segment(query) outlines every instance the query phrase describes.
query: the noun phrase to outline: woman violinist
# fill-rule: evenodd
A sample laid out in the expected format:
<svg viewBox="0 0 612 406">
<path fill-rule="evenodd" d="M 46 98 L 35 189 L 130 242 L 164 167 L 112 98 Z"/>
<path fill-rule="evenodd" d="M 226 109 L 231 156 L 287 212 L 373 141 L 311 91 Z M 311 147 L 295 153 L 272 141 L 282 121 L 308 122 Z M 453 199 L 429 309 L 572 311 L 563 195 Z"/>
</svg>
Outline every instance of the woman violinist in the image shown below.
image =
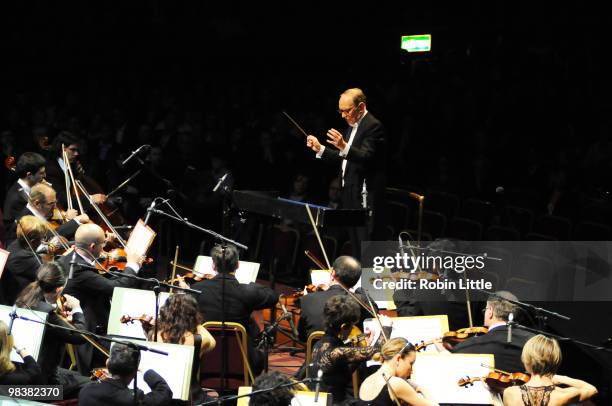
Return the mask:
<svg viewBox="0 0 612 406">
<path fill-rule="evenodd" d="M 373 360 L 382 362 L 381 367 L 364 381 L 360 387 L 359 398 L 366 406 L 397 406 L 398 401 L 411 406 L 432 406 L 438 404 L 428 399 L 430 397 L 424 388 L 414 387 L 405 380 L 410 377 L 416 357 L 415 347 L 406 339 L 397 337 L 387 341 L 382 347 L 380 352 L 374 354 Z"/>
<path fill-rule="evenodd" d="M 63 295 L 63 314 L 58 313 L 57 303 L 60 299 L 66 280 L 62 270 L 56 262 L 50 262 L 40 266 L 36 275 L 36 280 L 29 284 L 19 295 L 16 302 L 17 306 L 43 312 L 48 314 L 47 321 L 55 325 L 66 326 L 64 320 L 68 320 L 74 328 L 84 330 L 86 327 L 84 315 L 78 299 L 69 295 Z M 80 375 L 72 371 L 59 367 L 64 349 L 65 344 L 83 344 L 87 341 L 81 336 L 62 329 L 47 328 L 45 333 L 38 361 L 42 371 L 42 384 L 63 385 L 64 396 L 75 398 L 80 388 L 90 382 L 89 378 Z"/>
<path fill-rule="evenodd" d="M 549 338 L 543 335 L 536 335 L 527 341 L 523 349 L 521 358 L 527 372 L 531 374 L 530 380 L 525 384 L 508 388 L 504 391 L 503 397 L 504 405 L 513 406 L 557 406 L 586 401 L 597 394 L 597 389 L 592 385 L 584 381 L 556 374 L 557 370 L 561 363 L 562 355 L 558 342 L 553 338 Z"/>
<path fill-rule="evenodd" d="M 0 320 L 0 385 L 26 385 L 36 383 L 35 380 L 40 373 L 40 368 L 34 359 L 25 348 L 15 344 L 13 339 L 14 335 L 8 335 L 8 325 L 2 320 Z M 14 364 L 9 357 L 13 348 L 23 360 L 23 364 Z"/>
</svg>

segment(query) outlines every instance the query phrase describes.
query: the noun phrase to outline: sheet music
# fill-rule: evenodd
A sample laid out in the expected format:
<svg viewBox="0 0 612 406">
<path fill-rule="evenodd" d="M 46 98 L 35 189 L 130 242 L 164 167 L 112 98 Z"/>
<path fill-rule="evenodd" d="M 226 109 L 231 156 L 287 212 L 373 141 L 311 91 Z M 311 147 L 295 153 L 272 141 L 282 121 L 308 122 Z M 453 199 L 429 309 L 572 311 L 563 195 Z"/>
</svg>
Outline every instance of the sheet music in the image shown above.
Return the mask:
<svg viewBox="0 0 612 406">
<path fill-rule="evenodd" d="M 145 225 L 143 220 L 139 219 L 132 231 L 126 245 L 129 250 L 138 254 L 142 256 L 145 256 L 156 235 L 156 234 L 149 226 Z"/>
<path fill-rule="evenodd" d="M 25 347 L 35 360 L 38 360 L 45 328 L 43 324 L 33 322 L 19 319 L 15 319 L 11 333 L 14 337 L 14 343 L 20 347 Z M 28 309 L 17 308 L 17 314 L 34 320 L 46 321 L 48 314 L 44 312 L 36 311 Z M 7 325 L 11 324 L 9 315 L 12 310 L 12 306 L 8 306 L 0 305 L 0 320 L 3 320 Z M 10 355 L 11 361 L 22 363 L 22 359 L 13 348 Z"/>
<path fill-rule="evenodd" d="M 10 254 L 10 252 L 0 248 L 0 278 L 2 277 L 3 271 L 7 261 Z"/>
<path fill-rule="evenodd" d="M 322 285 L 329 286 L 331 282 L 331 272 L 328 270 L 311 270 L 311 283 L 316 287 L 320 285 Z"/>
<path fill-rule="evenodd" d="M 129 339 L 126 341 L 131 341 L 146 345 L 148 347 L 163 351 L 168 352 L 168 356 L 147 351 L 141 351 L 141 358 L 139 366 L 139 371 L 137 375 L 137 385 L 145 394 L 151 392 L 151 388 L 146 383 L 144 379 L 144 374 L 147 370 L 152 369 L 163 377 L 172 391 L 174 399 L 188 400 L 190 393 L 190 385 L 193 362 L 194 347 L 191 345 L 184 345 L 153 342 L 149 342 L 143 343 L 134 339 Z M 131 389 L 133 386 L 133 380 L 129 385 Z"/>
<path fill-rule="evenodd" d="M 144 332 L 140 321 L 124 324 L 120 322 L 121 316 L 126 315 L 134 317 L 139 317 L 145 314 L 155 318 L 155 296 L 153 292 L 154 291 L 119 287 L 114 288 L 107 330 L 108 334 L 125 337 L 130 337 L 145 340 L 146 336 Z M 170 294 L 167 292 L 161 292 L 159 296 L 159 307 L 161 308 L 166 301 Z"/>
<path fill-rule="evenodd" d="M 496 395 L 490 391 L 482 381 L 474 382 L 473 386 L 462 387 L 457 384 L 460 378 L 485 376 L 491 371 L 480 364 L 493 366 L 494 358 L 492 354 L 459 354 L 417 353 L 417 357 L 410 380 L 427 389 L 433 398 L 432 400 L 439 403 L 466 404 L 494 404 Z"/>
<path fill-rule="evenodd" d="M 393 319 L 393 326 L 391 338 L 400 337 L 407 338 L 412 344 L 416 345 L 422 342 L 426 342 L 443 336 L 443 334 L 449 331 L 448 319 L 448 315 L 436 315 L 432 316 L 397 317 Z M 437 352 L 434 345 L 430 345 L 421 351 L 433 352 Z"/>
<path fill-rule="evenodd" d="M 235 273 L 235 278 L 242 284 L 254 283 L 257 279 L 260 263 L 244 261 L 241 260 Z M 217 273 L 213 268 L 212 257 L 208 256 L 198 256 L 194 268 L 194 273 L 200 277 L 207 275 L 215 276 Z"/>
</svg>

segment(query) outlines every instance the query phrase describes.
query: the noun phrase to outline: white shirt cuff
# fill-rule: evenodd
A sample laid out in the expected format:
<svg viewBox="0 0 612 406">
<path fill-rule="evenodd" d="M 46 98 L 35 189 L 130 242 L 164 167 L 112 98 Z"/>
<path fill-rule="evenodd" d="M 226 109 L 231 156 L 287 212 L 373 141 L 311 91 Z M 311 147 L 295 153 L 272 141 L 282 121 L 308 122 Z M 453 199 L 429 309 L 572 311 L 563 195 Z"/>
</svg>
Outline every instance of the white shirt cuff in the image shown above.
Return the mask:
<svg viewBox="0 0 612 406">
<path fill-rule="evenodd" d="M 316 158 L 320 159 L 322 156 L 324 152 L 325 148 L 325 146 L 321 145 L 321 147 L 319 151 L 318 153 L 317 151 Z"/>
<path fill-rule="evenodd" d="M 140 269 L 140 265 L 137 263 L 131 262 L 127 262 L 126 264 L 126 268 L 131 268 L 136 273 L 138 273 Z"/>
<path fill-rule="evenodd" d="M 81 307 L 77 307 L 77 308 L 72 309 L 71 313 L 74 314 L 79 313 L 83 313 L 83 311 Z"/>
<path fill-rule="evenodd" d="M 339 153 L 340 156 L 345 157 L 347 156 L 350 149 L 350 145 L 347 143 L 344 149 L 341 151 Z"/>
</svg>

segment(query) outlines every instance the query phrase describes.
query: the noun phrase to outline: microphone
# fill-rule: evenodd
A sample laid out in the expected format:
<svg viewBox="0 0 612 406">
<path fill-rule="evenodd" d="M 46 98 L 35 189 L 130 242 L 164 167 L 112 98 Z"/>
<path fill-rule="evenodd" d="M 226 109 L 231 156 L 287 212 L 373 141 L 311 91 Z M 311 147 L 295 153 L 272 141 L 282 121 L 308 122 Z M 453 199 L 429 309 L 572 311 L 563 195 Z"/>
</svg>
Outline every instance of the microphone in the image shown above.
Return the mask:
<svg viewBox="0 0 612 406">
<path fill-rule="evenodd" d="M 512 341 L 512 333 L 513 317 L 514 319 L 513 313 L 510 313 L 508 316 L 508 321 L 507 325 L 508 325 L 507 339 L 507 343 L 511 343 Z"/>
<path fill-rule="evenodd" d="M 131 160 L 136 156 L 143 150 L 147 150 L 151 148 L 151 145 L 147 144 L 141 146 L 130 154 L 131 155 L 122 162 L 121 162 L 120 166 L 123 167 Z"/>
<path fill-rule="evenodd" d="M 314 400 L 315 404 L 319 401 L 318 400 L 320 389 L 320 384 L 322 379 L 323 373 L 322 369 L 319 369 L 317 373 L 317 378 L 315 379 L 316 383 L 315 392 L 315 396 Z"/>
<path fill-rule="evenodd" d="M 216 192 L 223 183 L 227 177 L 229 173 L 230 172 L 226 172 L 219 180 L 216 185 L 213 189 L 213 190 L 211 191 Z"/>
<path fill-rule="evenodd" d="M 10 336 L 12 331 L 13 325 L 14 322 L 17 317 L 17 315 L 16 311 L 17 307 L 15 303 L 10 313 L 9 314 L 10 320 L 8 328 L 8 333 L 6 333 Z"/>
<path fill-rule="evenodd" d="M 117 230 L 124 230 L 122 229 L 129 230 L 133 228 L 133 226 L 131 225 L 123 225 L 119 226 L 115 226 L 113 227 Z"/>
<path fill-rule="evenodd" d="M 408 192 L 409 196 L 419 201 L 423 200 L 424 199 L 424 195 L 420 195 L 414 192 Z"/>
<path fill-rule="evenodd" d="M 147 210 L 147 213 L 144 221 L 144 225 L 147 225 L 151 215 L 152 211 L 156 205 L 156 197 L 151 203 L 151 204 Z"/>
<path fill-rule="evenodd" d="M 281 303 L 281 307 L 284 313 L 290 315 L 290 316 L 288 319 L 289 324 L 291 329 L 291 331 L 294 336 L 294 337 L 298 337 L 298 333 L 294 322 L 293 320 L 292 313 L 288 311 L 284 303 Z"/>
<path fill-rule="evenodd" d="M 367 209 L 367 198 L 368 194 L 366 185 L 366 181 L 364 178 L 361 195 L 362 197 L 362 208 Z"/>
<path fill-rule="evenodd" d="M 76 249 L 73 253 L 70 263 L 70 266 L 68 278 L 69 280 L 73 278 L 74 272 L 74 266 L 76 263 Z"/>
</svg>

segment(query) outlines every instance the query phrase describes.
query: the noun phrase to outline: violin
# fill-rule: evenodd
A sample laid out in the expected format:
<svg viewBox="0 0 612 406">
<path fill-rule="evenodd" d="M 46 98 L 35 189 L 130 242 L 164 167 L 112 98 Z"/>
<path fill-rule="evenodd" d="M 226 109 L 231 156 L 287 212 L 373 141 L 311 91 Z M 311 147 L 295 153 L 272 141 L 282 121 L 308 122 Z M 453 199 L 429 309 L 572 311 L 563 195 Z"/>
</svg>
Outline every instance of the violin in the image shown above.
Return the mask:
<svg viewBox="0 0 612 406">
<path fill-rule="evenodd" d="M 10 171 L 13 172 L 15 172 L 16 168 L 16 158 L 13 156 L 7 156 L 5 159 L 4 164 L 5 168 Z"/>
<path fill-rule="evenodd" d="M 120 321 L 123 324 L 132 324 L 136 321 L 140 321 L 147 324 L 154 325 L 154 319 L 150 316 L 144 314 L 141 316 L 137 317 L 126 315 L 121 316 Z"/>
<path fill-rule="evenodd" d="M 484 327 L 470 327 L 459 329 L 460 330 L 446 332 L 442 337 L 442 342 L 447 346 L 453 346 L 464 341 L 469 338 L 485 334 L 488 332 L 488 328 L 483 326 Z M 422 350 L 428 346 L 434 344 L 437 340 L 430 340 L 428 341 L 423 341 L 415 345 L 415 351 L 419 351 Z"/>
<path fill-rule="evenodd" d="M 103 251 L 103 253 L 96 261 L 96 267 L 100 273 L 104 273 L 110 271 L 124 271 L 127 264 L 127 254 L 124 248 L 116 248 L 109 251 Z M 154 260 L 151 258 L 147 258 L 143 261 L 143 265 L 147 264 L 151 264 Z"/>
<path fill-rule="evenodd" d="M 344 344 L 350 345 L 350 346 L 359 348 L 363 348 L 368 346 L 367 339 L 369 338 L 369 334 L 362 333 L 360 329 L 356 326 L 354 324 L 348 336 L 344 341 Z"/>
<path fill-rule="evenodd" d="M 462 378 L 458 381 L 458 385 L 462 387 L 468 387 L 473 385 L 477 381 L 482 381 L 495 390 L 501 391 L 511 386 L 523 385 L 530 380 L 530 375 L 521 372 L 509 373 L 497 370 L 488 373 L 486 377 L 477 377 L 469 378 L 471 377 Z"/>
<path fill-rule="evenodd" d="M 110 373 L 107 368 L 96 368 L 92 370 L 92 374 L 90 378 L 92 380 L 96 380 L 100 381 L 106 379 L 108 379 L 112 377 Z"/>
</svg>

